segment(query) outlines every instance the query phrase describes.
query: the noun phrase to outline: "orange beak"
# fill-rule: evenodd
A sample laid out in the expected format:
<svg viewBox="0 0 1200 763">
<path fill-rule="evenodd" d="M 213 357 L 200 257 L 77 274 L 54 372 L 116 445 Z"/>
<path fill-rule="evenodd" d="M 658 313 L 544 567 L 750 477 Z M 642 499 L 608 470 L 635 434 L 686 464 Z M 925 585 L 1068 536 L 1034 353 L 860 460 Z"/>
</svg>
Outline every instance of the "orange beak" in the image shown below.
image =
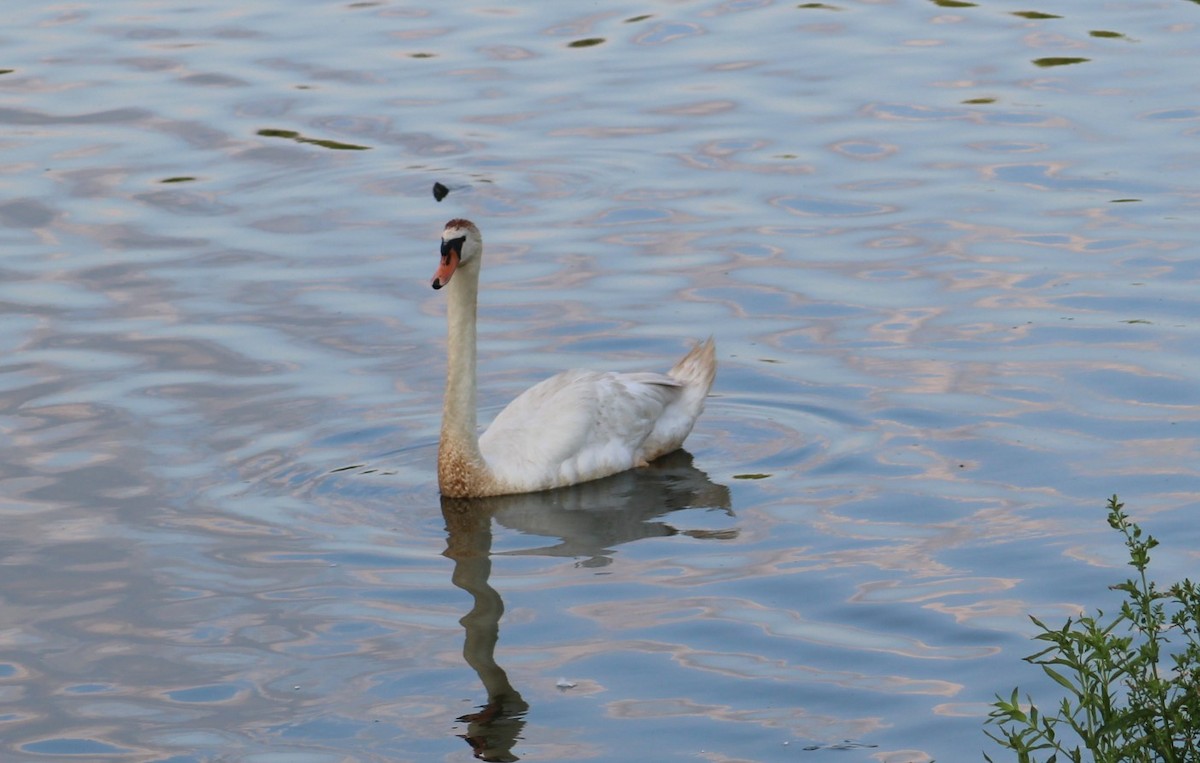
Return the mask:
<svg viewBox="0 0 1200 763">
<path fill-rule="evenodd" d="M 460 251 L 454 248 L 445 242 L 442 247 L 441 263 L 435 271 L 432 281 L 432 288 L 436 290 L 441 288 L 449 283 L 460 261 Z"/>
</svg>

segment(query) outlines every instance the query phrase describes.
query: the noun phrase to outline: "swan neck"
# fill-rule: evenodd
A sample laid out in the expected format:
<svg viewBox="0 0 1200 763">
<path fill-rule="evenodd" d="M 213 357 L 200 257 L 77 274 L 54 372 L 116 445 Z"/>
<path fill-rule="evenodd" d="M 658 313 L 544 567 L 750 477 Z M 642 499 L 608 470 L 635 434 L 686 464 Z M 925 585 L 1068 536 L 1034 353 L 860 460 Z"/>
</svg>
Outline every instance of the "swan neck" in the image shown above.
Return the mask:
<svg viewBox="0 0 1200 763">
<path fill-rule="evenodd" d="M 447 286 L 448 364 L 442 424 L 442 449 L 451 448 L 461 457 L 482 463 L 477 434 L 476 339 L 476 319 L 479 273 L 477 268 L 461 268 Z"/>
</svg>

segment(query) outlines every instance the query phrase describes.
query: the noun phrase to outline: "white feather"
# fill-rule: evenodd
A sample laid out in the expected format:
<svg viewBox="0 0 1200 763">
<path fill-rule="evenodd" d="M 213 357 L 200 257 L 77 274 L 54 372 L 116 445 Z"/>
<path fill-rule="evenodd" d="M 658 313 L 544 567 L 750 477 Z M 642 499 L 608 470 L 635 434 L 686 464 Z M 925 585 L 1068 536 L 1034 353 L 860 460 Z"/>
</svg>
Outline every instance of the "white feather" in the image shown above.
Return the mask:
<svg viewBox="0 0 1200 763">
<path fill-rule="evenodd" d="M 498 415 L 478 442 L 486 463 L 495 472 L 522 487 L 542 483 L 548 478 L 556 484 L 572 484 L 592 478 L 597 474 L 612 474 L 652 460 L 658 453 L 646 453 L 645 446 L 667 407 L 680 397 L 680 383 L 666 375 L 651 373 L 625 374 L 570 369 L 541 382 L 518 396 Z"/>
</svg>

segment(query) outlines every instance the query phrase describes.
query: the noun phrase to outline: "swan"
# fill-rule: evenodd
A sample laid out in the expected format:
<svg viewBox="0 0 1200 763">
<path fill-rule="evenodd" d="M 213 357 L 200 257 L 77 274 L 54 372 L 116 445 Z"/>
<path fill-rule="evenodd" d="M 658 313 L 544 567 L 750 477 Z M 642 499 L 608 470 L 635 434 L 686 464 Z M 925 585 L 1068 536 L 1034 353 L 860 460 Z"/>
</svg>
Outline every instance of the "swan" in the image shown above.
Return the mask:
<svg viewBox="0 0 1200 763">
<path fill-rule="evenodd" d="M 536 492 L 593 480 L 642 466 L 681 447 L 701 412 L 717 371 L 713 338 L 697 344 L 666 373 L 627 373 L 568 370 L 546 379 L 523 392 L 501 411 L 482 435 L 477 435 L 476 313 L 483 246 L 478 226 L 467 220 L 454 218 L 445 225 L 441 240 L 440 262 L 432 278 L 433 289 L 447 289 L 447 374 L 438 457 L 438 485 L 443 497 L 475 497 Z"/>
</svg>

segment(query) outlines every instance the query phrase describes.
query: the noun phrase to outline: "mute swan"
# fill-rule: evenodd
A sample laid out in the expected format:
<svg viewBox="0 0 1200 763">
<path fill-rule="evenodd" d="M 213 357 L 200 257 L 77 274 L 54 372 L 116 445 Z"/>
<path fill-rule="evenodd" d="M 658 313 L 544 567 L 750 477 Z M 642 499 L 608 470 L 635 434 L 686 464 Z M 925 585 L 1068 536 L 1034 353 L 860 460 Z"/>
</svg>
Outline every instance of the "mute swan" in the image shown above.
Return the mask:
<svg viewBox="0 0 1200 763">
<path fill-rule="evenodd" d="M 528 389 L 502 410 L 482 436 L 477 436 L 476 311 L 483 245 L 480 232 L 472 222 L 456 218 L 447 223 L 442 234 L 441 259 L 431 282 L 434 289 L 448 288 L 448 368 L 438 460 L 438 478 L 441 494 L 448 497 L 472 497 L 535 492 L 592 480 L 640 466 L 680 448 L 702 410 L 717 369 L 713 339 L 699 343 L 666 374 L 600 372 L 581 370 L 564 371 Z"/>
</svg>

